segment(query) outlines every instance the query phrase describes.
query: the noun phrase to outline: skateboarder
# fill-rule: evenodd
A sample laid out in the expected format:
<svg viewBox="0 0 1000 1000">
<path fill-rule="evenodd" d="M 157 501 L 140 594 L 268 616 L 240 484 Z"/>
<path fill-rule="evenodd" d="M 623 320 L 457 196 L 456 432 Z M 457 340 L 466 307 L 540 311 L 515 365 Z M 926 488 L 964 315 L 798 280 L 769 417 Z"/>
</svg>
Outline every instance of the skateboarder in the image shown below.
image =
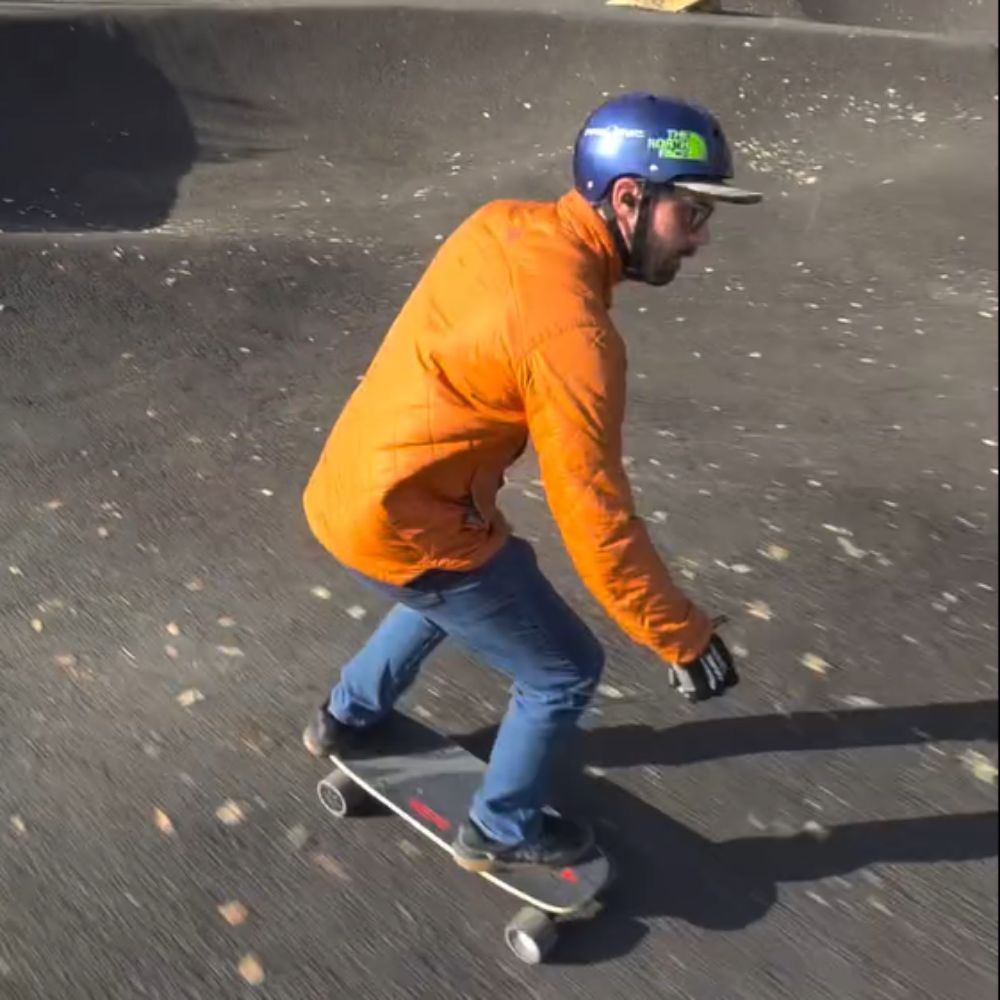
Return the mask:
<svg viewBox="0 0 1000 1000">
<path fill-rule="evenodd" d="M 325 756 L 385 718 L 433 650 L 448 636 L 513 681 L 513 693 L 481 786 L 453 843 L 458 864 L 479 869 L 495 864 L 569 865 L 591 847 L 593 833 L 584 821 L 545 812 L 556 753 L 562 753 L 603 672 L 604 652 L 596 637 L 542 574 L 531 545 L 514 534 L 495 503 L 505 472 L 531 440 L 537 452 L 548 502 L 577 572 L 613 620 L 634 640 L 660 654 L 680 691 L 692 701 L 720 695 L 738 681 L 732 658 L 708 617 L 674 584 L 634 508 L 622 454 L 626 359 L 624 344 L 609 315 L 613 286 L 626 279 L 664 286 L 708 238 L 707 222 L 717 202 L 755 203 L 761 196 L 726 184 L 733 173 L 727 141 L 713 115 L 691 103 L 643 93 L 612 98 L 589 115 L 574 144 L 574 188 L 553 203 L 494 201 L 477 210 L 444 243 L 392 325 L 365 375 L 337 420 L 304 493 L 305 516 L 318 541 L 357 579 L 395 602 L 363 648 L 343 667 L 338 682 L 306 728 L 302 738 L 310 753 Z"/>
</svg>

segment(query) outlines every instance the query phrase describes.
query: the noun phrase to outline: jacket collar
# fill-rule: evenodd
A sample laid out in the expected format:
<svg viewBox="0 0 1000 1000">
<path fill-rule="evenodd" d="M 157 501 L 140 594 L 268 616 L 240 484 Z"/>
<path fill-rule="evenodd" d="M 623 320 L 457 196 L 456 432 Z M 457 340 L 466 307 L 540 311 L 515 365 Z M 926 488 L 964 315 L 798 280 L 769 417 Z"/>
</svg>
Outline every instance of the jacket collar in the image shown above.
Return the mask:
<svg viewBox="0 0 1000 1000">
<path fill-rule="evenodd" d="M 590 250 L 598 259 L 602 277 L 602 292 L 606 305 L 610 308 L 612 288 L 623 280 L 623 263 L 607 224 L 592 205 L 572 188 L 557 201 L 557 211 L 562 225 Z"/>
</svg>

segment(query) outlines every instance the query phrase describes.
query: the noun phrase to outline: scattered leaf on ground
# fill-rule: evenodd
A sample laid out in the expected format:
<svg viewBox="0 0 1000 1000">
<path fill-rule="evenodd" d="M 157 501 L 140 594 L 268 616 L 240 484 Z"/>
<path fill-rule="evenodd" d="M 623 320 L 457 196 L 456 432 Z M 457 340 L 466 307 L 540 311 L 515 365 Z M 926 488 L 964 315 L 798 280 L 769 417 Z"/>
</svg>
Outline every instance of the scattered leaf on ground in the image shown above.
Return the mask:
<svg viewBox="0 0 1000 1000">
<path fill-rule="evenodd" d="M 846 695 L 839 699 L 844 704 L 856 708 L 874 708 L 881 707 L 879 702 L 866 696 L 854 695 Z"/>
<path fill-rule="evenodd" d="M 176 700 L 181 706 L 186 708 L 204 700 L 204 695 L 198 688 L 189 688 L 178 694 Z"/>
<path fill-rule="evenodd" d="M 314 852 L 310 857 L 311 861 L 324 872 L 329 875 L 343 881 L 349 881 L 349 877 L 342 866 L 332 857 L 328 854 L 321 852 Z"/>
<path fill-rule="evenodd" d="M 238 926 L 244 923 L 247 919 L 249 915 L 249 911 L 245 905 L 237 901 L 229 901 L 219 905 L 218 911 L 224 920 L 231 926 Z"/>
<path fill-rule="evenodd" d="M 218 652 L 224 656 L 231 658 L 239 658 L 245 655 L 243 650 L 238 647 L 225 645 L 220 645 L 216 647 Z"/>
<path fill-rule="evenodd" d="M 222 627 L 227 628 L 235 627 L 237 621 L 231 617 L 223 616 L 217 619 L 217 624 Z"/>
<path fill-rule="evenodd" d="M 604 697 L 612 699 L 621 699 L 623 696 L 622 692 L 610 685 L 602 683 L 597 686 L 597 693 Z"/>
<path fill-rule="evenodd" d="M 749 614 L 754 617 L 758 618 L 765 621 L 771 621 L 773 614 L 769 606 L 766 602 L 756 600 L 747 603 L 746 607 Z"/>
<path fill-rule="evenodd" d="M 180 634 L 180 629 L 178 625 L 174 622 L 169 622 L 165 627 L 166 632 L 173 637 L 178 637 Z"/>
<path fill-rule="evenodd" d="M 821 674 L 826 674 L 830 668 L 830 664 L 821 657 L 813 653 L 806 653 L 801 657 L 800 661 L 803 666 L 812 671 Z"/>
<path fill-rule="evenodd" d="M 234 826 L 243 822 L 245 818 L 245 810 L 241 804 L 232 800 L 227 800 L 215 812 L 216 818 L 228 826 Z"/>
<path fill-rule="evenodd" d="M 310 834 L 302 824 L 297 824 L 286 831 L 286 838 L 291 846 L 297 850 L 301 850 L 308 842 L 310 838 Z"/>
<path fill-rule="evenodd" d="M 18 814 L 14 814 L 10 820 L 11 827 L 18 836 L 23 837 L 27 835 L 27 827 L 22 817 Z"/>
<path fill-rule="evenodd" d="M 771 560 L 779 562 L 787 560 L 790 552 L 785 547 L 770 542 L 766 547 L 760 550 L 762 555 Z"/>
<path fill-rule="evenodd" d="M 158 830 L 165 835 L 173 835 L 175 832 L 174 824 L 168 815 L 159 807 L 154 810 L 154 822 Z"/>
<path fill-rule="evenodd" d="M 42 632 L 44 628 L 44 624 L 42 620 L 36 617 L 32 619 L 30 623 L 33 630 L 37 633 Z"/>
<path fill-rule="evenodd" d="M 312 587 L 310 593 L 315 597 L 322 600 L 328 600 L 332 598 L 332 592 L 327 588 L 318 584 L 317 586 Z"/>
<path fill-rule="evenodd" d="M 990 784 L 996 784 L 998 773 L 997 765 L 988 757 L 980 752 L 970 749 L 963 754 L 961 759 L 964 764 L 977 780 Z"/>
<path fill-rule="evenodd" d="M 803 828 L 804 832 L 818 840 L 822 840 L 828 838 L 830 834 L 829 830 L 815 820 L 809 820 L 804 823 Z"/>
<path fill-rule="evenodd" d="M 867 555 L 867 550 L 860 548 L 852 543 L 848 538 L 838 534 L 836 539 L 837 543 L 846 554 L 852 558 L 859 559 Z"/>
<path fill-rule="evenodd" d="M 260 985 L 264 982 L 265 976 L 264 970 L 262 964 L 255 955 L 248 953 L 241 958 L 238 967 L 239 974 L 250 985 Z"/>
</svg>

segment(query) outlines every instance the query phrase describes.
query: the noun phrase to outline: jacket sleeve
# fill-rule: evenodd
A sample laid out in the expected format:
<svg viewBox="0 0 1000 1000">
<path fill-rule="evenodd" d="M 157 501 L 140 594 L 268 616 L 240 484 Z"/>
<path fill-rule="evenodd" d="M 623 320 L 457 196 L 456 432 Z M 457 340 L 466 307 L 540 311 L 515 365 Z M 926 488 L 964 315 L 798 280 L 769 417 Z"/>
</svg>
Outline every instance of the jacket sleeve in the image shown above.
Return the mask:
<svg viewBox="0 0 1000 1000">
<path fill-rule="evenodd" d="M 622 436 L 625 402 L 625 348 L 619 334 L 612 327 L 570 330 L 547 339 L 521 361 L 520 378 L 529 430 L 538 456 L 547 499 L 569 554 L 585 585 L 619 627 L 637 643 L 649 647 L 669 663 L 686 663 L 700 655 L 709 641 L 712 629 L 710 619 L 677 588 L 652 543 L 643 520 L 636 515 L 630 485 L 623 466 Z"/>
</svg>

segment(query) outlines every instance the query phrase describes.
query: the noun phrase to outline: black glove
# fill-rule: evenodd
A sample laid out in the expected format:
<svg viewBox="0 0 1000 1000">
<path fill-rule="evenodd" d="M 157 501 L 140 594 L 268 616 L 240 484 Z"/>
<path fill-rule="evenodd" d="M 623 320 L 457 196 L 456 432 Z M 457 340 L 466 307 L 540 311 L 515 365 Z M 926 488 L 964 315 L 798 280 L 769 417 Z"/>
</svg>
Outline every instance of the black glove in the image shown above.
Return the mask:
<svg viewBox="0 0 1000 1000">
<path fill-rule="evenodd" d="M 705 650 L 698 658 L 684 665 L 675 665 L 670 667 L 670 683 L 689 701 L 696 702 L 723 695 L 727 689 L 739 683 L 732 656 L 725 643 L 718 634 L 714 634 Z"/>
</svg>

